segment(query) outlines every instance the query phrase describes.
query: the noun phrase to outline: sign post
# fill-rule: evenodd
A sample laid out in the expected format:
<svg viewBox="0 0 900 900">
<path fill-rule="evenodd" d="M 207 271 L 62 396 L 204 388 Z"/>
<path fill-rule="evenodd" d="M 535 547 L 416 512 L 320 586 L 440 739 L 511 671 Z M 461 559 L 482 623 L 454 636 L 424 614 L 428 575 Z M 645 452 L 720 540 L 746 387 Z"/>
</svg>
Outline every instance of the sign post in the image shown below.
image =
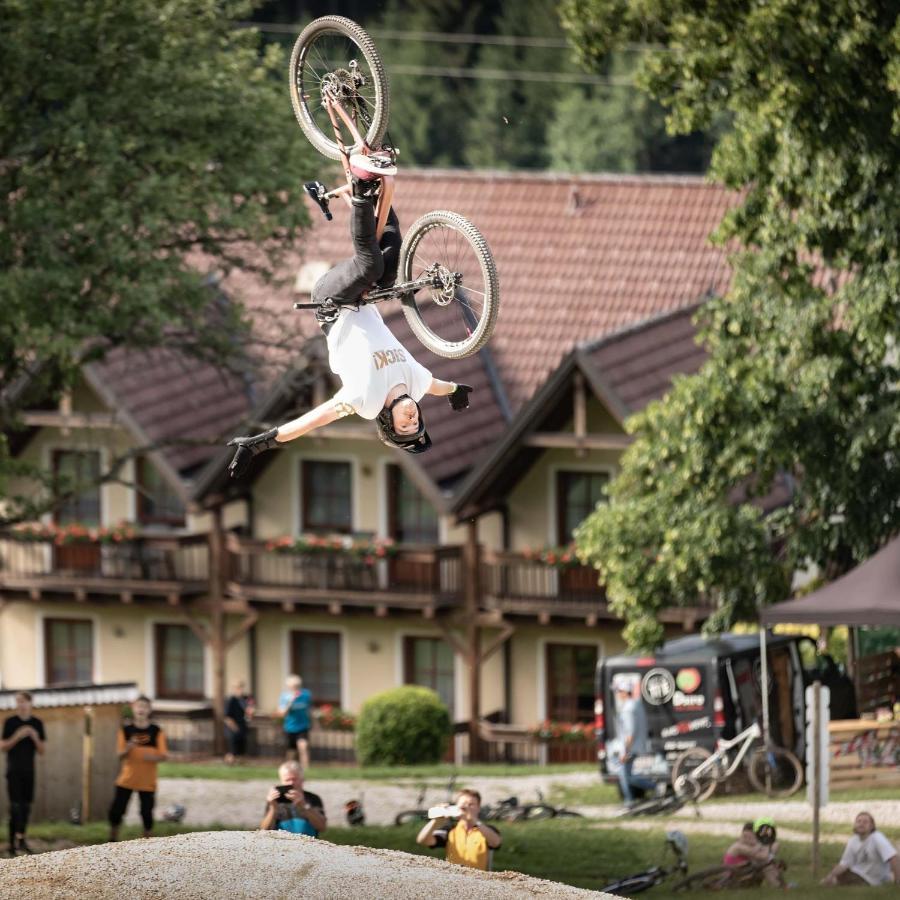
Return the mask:
<svg viewBox="0 0 900 900">
<path fill-rule="evenodd" d="M 807 797 L 812 806 L 813 844 L 812 851 L 812 870 L 814 877 L 818 876 L 820 857 L 819 849 L 820 837 L 820 809 L 828 803 L 829 787 L 828 723 L 830 719 L 830 691 L 817 680 L 805 690 L 807 728 L 806 733 L 806 765 Z"/>
</svg>

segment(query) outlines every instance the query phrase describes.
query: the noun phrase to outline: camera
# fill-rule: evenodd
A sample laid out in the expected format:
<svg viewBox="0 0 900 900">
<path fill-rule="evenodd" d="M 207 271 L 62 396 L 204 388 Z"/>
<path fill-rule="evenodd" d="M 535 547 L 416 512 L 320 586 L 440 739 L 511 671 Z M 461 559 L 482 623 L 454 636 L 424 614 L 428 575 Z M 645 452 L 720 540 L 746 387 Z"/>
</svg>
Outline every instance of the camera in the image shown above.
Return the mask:
<svg viewBox="0 0 900 900">
<path fill-rule="evenodd" d="M 287 793 L 293 789 L 293 785 L 281 784 L 274 786 L 278 792 L 278 796 L 275 802 L 282 803 L 291 803 L 290 799 L 287 797 Z"/>
<path fill-rule="evenodd" d="M 428 819 L 445 818 L 455 818 L 460 816 L 460 808 L 456 805 L 443 805 L 433 807 L 428 810 Z"/>
</svg>

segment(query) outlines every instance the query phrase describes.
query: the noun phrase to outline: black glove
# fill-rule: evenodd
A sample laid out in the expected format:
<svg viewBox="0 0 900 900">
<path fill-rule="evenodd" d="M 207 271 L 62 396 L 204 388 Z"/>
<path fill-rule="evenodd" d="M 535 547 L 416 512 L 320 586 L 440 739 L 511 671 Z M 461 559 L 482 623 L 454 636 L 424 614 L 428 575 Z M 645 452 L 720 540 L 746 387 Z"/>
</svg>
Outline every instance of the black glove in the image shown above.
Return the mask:
<svg viewBox="0 0 900 900">
<path fill-rule="evenodd" d="M 451 406 L 454 411 L 459 411 L 469 408 L 469 402 L 468 395 L 474 390 L 471 386 L 463 384 L 458 384 L 453 392 L 448 395 L 448 400 Z"/>
<path fill-rule="evenodd" d="M 266 450 L 275 448 L 280 445 L 275 439 L 278 429 L 274 428 L 264 433 L 247 437 L 237 437 L 228 442 L 228 446 L 233 446 L 237 448 L 234 456 L 229 466 L 229 472 L 232 478 L 239 478 L 244 475 L 252 458 Z"/>
</svg>

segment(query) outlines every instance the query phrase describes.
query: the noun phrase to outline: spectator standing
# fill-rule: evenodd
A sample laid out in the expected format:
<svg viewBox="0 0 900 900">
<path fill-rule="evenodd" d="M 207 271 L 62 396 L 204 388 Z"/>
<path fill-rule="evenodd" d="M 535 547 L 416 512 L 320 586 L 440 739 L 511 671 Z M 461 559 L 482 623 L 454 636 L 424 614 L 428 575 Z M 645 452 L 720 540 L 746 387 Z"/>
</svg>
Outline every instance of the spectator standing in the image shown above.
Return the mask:
<svg viewBox="0 0 900 900">
<path fill-rule="evenodd" d="M 153 812 L 157 782 L 157 765 L 167 758 L 167 745 L 165 735 L 160 727 L 150 722 L 152 709 L 150 701 L 146 696 L 140 696 L 132 704 L 133 719 L 128 723 L 122 726 L 117 735 L 117 750 L 120 762 L 120 771 L 117 779 L 114 798 L 109 811 L 110 841 L 118 840 L 119 829 L 133 791 L 138 791 L 141 817 L 144 829 L 144 837 L 149 837 L 153 827 Z"/>
<path fill-rule="evenodd" d="M 226 764 L 233 764 L 238 757 L 246 756 L 249 725 L 252 718 L 254 706 L 252 698 L 246 693 L 246 686 L 243 681 L 239 680 L 233 684 L 233 692 L 226 700 L 224 714 L 224 721 L 227 750 L 224 760 Z"/>
<path fill-rule="evenodd" d="M 839 862 L 821 882 L 825 886 L 839 886 L 866 885 L 875 886 L 892 883 L 900 885 L 900 858 L 894 845 L 884 834 L 876 829 L 874 818 L 867 812 L 859 812 L 854 821 L 853 834 L 847 844 Z"/>
<path fill-rule="evenodd" d="M 304 789 L 304 774 L 298 762 L 289 759 L 278 768 L 279 784 L 269 790 L 266 799 L 266 810 L 260 825 L 260 830 L 278 830 L 318 837 L 327 826 L 323 803 L 319 796 Z"/>
<path fill-rule="evenodd" d="M 459 792 L 456 799 L 459 815 L 456 821 L 452 822 L 449 814 L 452 810 L 446 807 L 448 814 L 431 819 L 420 831 L 416 839 L 419 844 L 428 847 L 446 847 L 446 861 L 469 867 L 487 870 L 491 869 L 492 853 L 501 846 L 502 838 L 498 830 L 480 821 L 481 797 L 476 790 L 466 789 Z"/>
<path fill-rule="evenodd" d="M 619 783 L 624 803 L 629 806 L 635 803 L 634 788 L 651 793 L 655 788 L 655 781 L 633 774 L 633 767 L 636 757 L 647 752 L 648 746 L 648 729 L 646 715 L 641 700 L 633 695 L 638 681 L 623 675 L 615 675 L 614 680 L 614 688 L 616 696 L 616 737 L 620 745 L 620 767 L 618 773 Z"/>
<path fill-rule="evenodd" d="M 44 726 L 40 719 L 32 715 L 32 695 L 27 692 L 19 692 L 16 696 L 16 713 L 4 720 L 0 750 L 7 753 L 6 775 L 9 804 L 9 856 L 14 857 L 17 852 L 32 853 L 26 842 L 25 838 L 31 805 L 33 801 L 35 778 L 35 755 L 44 753 L 46 740 Z"/>
<path fill-rule="evenodd" d="M 286 749 L 295 751 L 302 770 L 306 771 L 309 766 L 309 732 L 311 725 L 312 698 L 309 690 L 302 687 L 302 679 L 297 674 L 290 674 L 286 680 L 286 688 L 279 697 L 278 714 L 283 717 L 283 728 L 286 739 Z"/>
</svg>

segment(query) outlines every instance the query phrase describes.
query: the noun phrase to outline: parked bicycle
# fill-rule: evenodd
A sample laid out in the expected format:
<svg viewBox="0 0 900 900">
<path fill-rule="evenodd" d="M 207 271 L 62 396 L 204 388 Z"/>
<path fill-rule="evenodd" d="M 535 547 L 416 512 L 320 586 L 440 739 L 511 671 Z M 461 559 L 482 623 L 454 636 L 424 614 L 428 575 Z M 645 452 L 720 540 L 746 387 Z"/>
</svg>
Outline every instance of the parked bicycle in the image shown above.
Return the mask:
<svg viewBox="0 0 900 900">
<path fill-rule="evenodd" d="M 414 808 L 403 810 L 395 816 L 394 824 L 398 826 L 404 825 L 414 822 L 423 822 L 429 820 L 429 808 L 424 805 L 429 786 L 426 782 L 420 785 Z M 448 780 L 446 791 L 446 804 L 452 804 L 454 798 L 457 776 L 453 773 Z"/>
<path fill-rule="evenodd" d="M 759 887 L 764 881 L 767 869 L 774 866 L 781 874 L 787 866 L 780 860 L 771 860 L 766 862 L 749 861 L 737 866 L 718 865 L 694 873 L 672 887 L 674 892 L 689 891 L 710 891 Z"/>
<path fill-rule="evenodd" d="M 628 896 L 645 891 L 663 882 L 675 873 L 686 874 L 688 867 L 687 859 L 688 843 L 686 836 L 679 830 L 666 831 L 666 842 L 663 864 L 650 867 L 645 870 L 610 883 L 600 889 L 604 892 Z M 670 853 L 674 858 L 671 862 L 665 863 Z"/>
<path fill-rule="evenodd" d="M 671 814 L 679 810 L 692 800 L 686 794 L 672 790 L 663 795 L 649 797 L 622 809 L 616 814 L 616 818 L 631 818 L 643 816 Z"/>
<path fill-rule="evenodd" d="M 677 757 L 672 767 L 671 780 L 676 793 L 698 803 L 711 796 L 719 784 L 731 776 L 746 757 L 745 767 L 749 780 L 754 788 L 770 797 L 788 797 L 800 788 L 803 777 L 802 765 L 795 755 L 786 749 L 773 746 L 760 746 L 749 752 L 754 743 L 761 738 L 762 732 L 758 723 L 754 723 L 731 740 L 718 740 L 714 753 L 703 747 L 690 748 Z"/>
<path fill-rule="evenodd" d="M 537 802 L 521 804 L 516 796 L 509 797 L 492 804 L 483 805 L 481 811 L 481 819 L 491 821 L 510 821 L 514 822 L 543 820 L 551 818 L 582 817 L 577 811 L 555 806 L 545 801 L 542 791 L 538 790 L 537 794 L 538 798 Z"/>
<path fill-rule="evenodd" d="M 328 192 L 312 181 L 305 188 L 328 220 L 331 216 L 329 202 L 339 196 L 350 203 L 351 178 L 350 155 L 378 151 L 372 158 L 396 158 L 396 150 L 384 139 L 389 118 L 390 90 L 384 66 L 370 35 L 348 18 L 327 15 L 311 22 L 298 37 L 290 61 L 290 95 L 296 118 L 307 139 L 322 155 L 342 162 L 347 182 Z M 393 287 L 369 291 L 360 304 L 399 299 L 410 328 L 423 345 L 439 356 L 456 359 L 474 354 L 488 341 L 496 323 L 499 306 L 499 281 L 491 252 L 483 236 L 473 224 L 454 212 L 441 210 L 425 214 L 408 228 L 399 253 L 398 282 Z M 380 237 L 388 216 L 393 189 L 383 189 L 376 206 L 376 234 Z M 316 308 L 316 303 L 294 303 L 295 309 Z"/>
</svg>

